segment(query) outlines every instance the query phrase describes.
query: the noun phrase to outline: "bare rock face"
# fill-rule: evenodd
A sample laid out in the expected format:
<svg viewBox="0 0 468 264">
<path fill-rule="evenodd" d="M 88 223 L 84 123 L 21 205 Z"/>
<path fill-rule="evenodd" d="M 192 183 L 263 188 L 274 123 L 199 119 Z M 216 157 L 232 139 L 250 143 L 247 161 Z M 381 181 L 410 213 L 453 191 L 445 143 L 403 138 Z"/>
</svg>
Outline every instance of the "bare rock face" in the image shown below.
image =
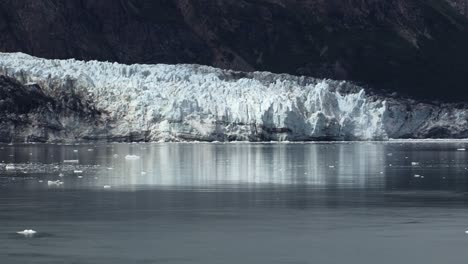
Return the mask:
<svg viewBox="0 0 468 264">
<path fill-rule="evenodd" d="M 350 80 L 379 89 L 386 89 L 420 97 L 456 100 L 464 100 L 468 94 L 465 81 L 468 71 L 468 20 L 459 14 L 466 14 L 466 0 L 272 0 L 128 0 L 124 1 L 106 0 L 43 0 L 2 0 L 0 4 L 0 51 L 9 52 L 20 51 L 40 57 L 61 59 L 72 58 L 87 60 L 97 59 L 125 63 L 192 63 L 245 71 L 258 70 L 326 78 Z"/>
<path fill-rule="evenodd" d="M 12 78 L 0 74 L 0 142 L 31 142 L 68 141 L 81 140 L 86 139 L 89 135 L 93 135 L 93 139 L 105 136 L 105 114 L 97 110 L 90 101 L 86 99 L 86 96 L 72 89 L 55 91 L 46 91 L 38 85 L 34 83 L 29 83 L 23 84 Z"/>
<path fill-rule="evenodd" d="M 467 17 L 468 17 L 468 1 L 466 0 L 447 0 L 459 13 Z"/>
</svg>

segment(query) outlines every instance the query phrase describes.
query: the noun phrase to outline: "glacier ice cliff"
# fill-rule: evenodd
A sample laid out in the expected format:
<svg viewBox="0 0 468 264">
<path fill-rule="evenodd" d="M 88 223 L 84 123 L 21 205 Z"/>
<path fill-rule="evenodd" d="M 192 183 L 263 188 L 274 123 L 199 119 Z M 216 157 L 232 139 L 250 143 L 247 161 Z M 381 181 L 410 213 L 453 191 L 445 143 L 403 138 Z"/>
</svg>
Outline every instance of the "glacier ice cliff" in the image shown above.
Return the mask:
<svg viewBox="0 0 468 264">
<path fill-rule="evenodd" d="M 92 140 L 119 141 L 183 141 L 188 140 L 211 141 L 299 141 L 322 140 L 386 140 L 390 138 L 468 138 L 468 109 L 466 105 L 416 101 L 412 99 L 378 94 L 347 82 L 326 80 L 263 72 L 244 73 L 197 65 L 125 65 L 98 61 L 50 60 L 33 57 L 22 53 L 0 53 L 0 109 L 4 110 L 0 117 L 0 134 L 3 141 L 69 141 Z"/>
</svg>

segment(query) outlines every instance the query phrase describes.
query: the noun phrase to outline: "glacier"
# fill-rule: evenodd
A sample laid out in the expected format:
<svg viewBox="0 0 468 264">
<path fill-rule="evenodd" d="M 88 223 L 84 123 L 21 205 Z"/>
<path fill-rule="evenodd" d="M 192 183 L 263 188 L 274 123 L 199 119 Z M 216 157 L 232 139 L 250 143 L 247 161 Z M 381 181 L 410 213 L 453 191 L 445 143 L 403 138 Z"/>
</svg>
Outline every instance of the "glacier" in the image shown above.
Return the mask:
<svg viewBox="0 0 468 264">
<path fill-rule="evenodd" d="M 144 65 L 140 64 L 126 65 L 110 62 L 67 60 L 51 60 L 34 57 L 23 53 L 0 53 L 0 75 L 14 80 L 28 91 L 33 87 L 44 96 L 42 106 L 24 113 L 11 113 L 6 117 L 0 117 L 0 133 L 5 141 L 72 141 L 93 140 L 116 141 L 302 141 L 329 140 L 383 140 L 403 138 L 468 138 L 468 109 L 466 105 L 431 102 L 424 102 L 368 90 L 348 82 L 264 72 L 239 72 L 198 65 Z"/>
</svg>

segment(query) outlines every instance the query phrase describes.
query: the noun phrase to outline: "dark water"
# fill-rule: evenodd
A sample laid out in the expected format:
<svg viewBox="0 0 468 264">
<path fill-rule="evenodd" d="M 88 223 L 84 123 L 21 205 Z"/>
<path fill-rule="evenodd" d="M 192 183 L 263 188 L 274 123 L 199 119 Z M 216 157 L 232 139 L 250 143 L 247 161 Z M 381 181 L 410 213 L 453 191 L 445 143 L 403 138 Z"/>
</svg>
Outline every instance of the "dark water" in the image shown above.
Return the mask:
<svg viewBox="0 0 468 264">
<path fill-rule="evenodd" d="M 354 263 L 358 264 L 375 263 L 435 263 L 466 264 L 468 260 L 468 180 L 468 151 L 456 150 L 465 146 L 465 142 L 437 143 L 268 144 L 129 144 L 93 145 L 0 145 L 0 263 L 204 263 Z M 35 236 L 27 237 L 14 233 L 29 228 L 39 231 Z M 48 181 L 63 181 L 61 186 L 48 186 Z M 136 160 L 128 160 L 124 157 L 130 154 L 141 156 Z M 63 160 L 79 160 L 78 164 L 64 164 Z"/>
</svg>

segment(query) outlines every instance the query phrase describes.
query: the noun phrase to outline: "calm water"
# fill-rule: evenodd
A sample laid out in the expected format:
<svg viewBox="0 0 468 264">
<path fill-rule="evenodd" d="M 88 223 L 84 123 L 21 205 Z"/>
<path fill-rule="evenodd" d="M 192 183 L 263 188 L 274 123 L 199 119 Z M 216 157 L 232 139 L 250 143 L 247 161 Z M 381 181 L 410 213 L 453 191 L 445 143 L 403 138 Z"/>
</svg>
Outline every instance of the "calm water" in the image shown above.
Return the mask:
<svg viewBox="0 0 468 264">
<path fill-rule="evenodd" d="M 440 143 L 393 143 L 280 144 L 121 144 L 99 145 L 0 145 L 0 263 L 90 263 L 216 263 L 328 263 L 385 264 L 403 263 L 466 264 L 468 260 L 468 180 L 468 151 L 456 150 L 468 146 L 468 142 Z M 26 237 L 15 232 L 30 228 L 39 232 L 34 236 Z M 61 186 L 49 186 L 48 181 L 63 181 Z M 138 155 L 140 159 L 128 160 L 125 155 Z M 64 163 L 64 160 L 78 160 L 79 163 Z"/>
</svg>

